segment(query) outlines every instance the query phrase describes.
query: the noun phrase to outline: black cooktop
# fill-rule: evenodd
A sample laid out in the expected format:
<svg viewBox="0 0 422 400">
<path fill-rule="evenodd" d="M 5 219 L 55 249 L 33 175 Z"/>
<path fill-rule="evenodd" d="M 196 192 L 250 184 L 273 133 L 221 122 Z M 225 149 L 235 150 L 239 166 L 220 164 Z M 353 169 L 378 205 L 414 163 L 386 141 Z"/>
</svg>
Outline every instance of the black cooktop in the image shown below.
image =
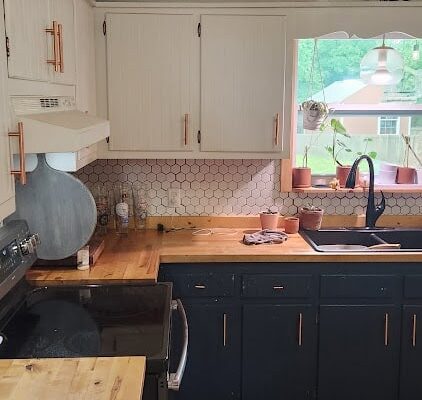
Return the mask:
<svg viewBox="0 0 422 400">
<path fill-rule="evenodd" d="M 33 358 L 143 355 L 147 356 L 147 370 L 158 372 L 167 367 L 168 357 L 170 320 L 171 284 L 159 284 L 150 286 L 82 286 L 41 288 L 31 291 L 26 300 L 8 321 L 4 321 L 0 329 L 3 340 L 0 346 L 0 358 Z"/>
</svg>

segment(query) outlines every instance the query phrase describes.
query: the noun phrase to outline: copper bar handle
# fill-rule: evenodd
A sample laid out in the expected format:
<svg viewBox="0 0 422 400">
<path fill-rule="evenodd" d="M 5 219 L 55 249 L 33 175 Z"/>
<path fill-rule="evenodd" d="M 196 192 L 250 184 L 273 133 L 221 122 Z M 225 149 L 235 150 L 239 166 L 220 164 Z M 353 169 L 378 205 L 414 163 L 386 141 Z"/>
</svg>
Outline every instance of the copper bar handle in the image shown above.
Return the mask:
<svg viewBox="0 0 422 400">
<path fill-rule="evenodd" d="M 278 113 L 276 113 L 275 122 L 275 146 L 278 146 L 279 144 L 279 139 L 280 121 L 280 114 Z"/>
<path fill-rule="evenodd" d="M 51 28 L 45 29 L 46 32 L 51 34 L 53 37 L 53 46 L 54 58 L 51 60 L 47 60 L 47 63 L 50 64 L 54 65 L 54 69 L 56 73 L 60 71 L 60 53 L 59 32 L 59 25 L 57 21 L 53 21 L 53 28 Z"/>
<path fill-rule="evenodd" d="M 186 146 L 188 145 L 189 133 L 189 114 L 184 114 L 184 145 Z"/>
<path fill-rule="evenodd" d="M 387 346 L 388 346 L 388 340 L 389 322 L 389 314 L 387 313 L 385 313 L 384 322 L 384 345 Z"/>
<path fill-rule="evenodd" d="M 303 321 L 303 314 L 301 313 L 299 313 L 299 318 L 298 335 L 298 346 L 302 347 L 302 339 Z"/>
<path fill-rule="evenodd" d="M 417 318 L 416 314 L 413 314 L 412 321 L 413 321 L 412 334 L 412 347 L 416 347 L 416 336 L 417 322 Z"/>
<path fill-rule="evenodd" d="M 206 289 L 206 286 L 204 285 L 200 285 L 198 284 L 194 286 L 196 289 Z"/>
<path fill-rule="evenodd" d="M 24 140 L 24 136 L 23 123 L 19 121 L 18 126 L 18 131 L 16 132 L 9 132 L 8 135 L 10 137 L 18 137 L 19 143 L 19 147 L 20 165 L 19 170 L 11 170 L 11 174 L 17 176 L 19 180 L 22 185 L 25 185 L 27 180 L 26 178 L 25 159 Z"/>
<path fill-rule="evenodd" d="M 227 315 L 225 312 L 223 315 L 223 347 L 226 347 L 227 341 Z"/>
<path fill-rule="evenodd" d="M 64 73 L 64 64 L 63 45 L 63 29 L 62 24 L 58 24 L 58 37 L 59 57 L 59 71 L 60 73 Z"/>
</svg>

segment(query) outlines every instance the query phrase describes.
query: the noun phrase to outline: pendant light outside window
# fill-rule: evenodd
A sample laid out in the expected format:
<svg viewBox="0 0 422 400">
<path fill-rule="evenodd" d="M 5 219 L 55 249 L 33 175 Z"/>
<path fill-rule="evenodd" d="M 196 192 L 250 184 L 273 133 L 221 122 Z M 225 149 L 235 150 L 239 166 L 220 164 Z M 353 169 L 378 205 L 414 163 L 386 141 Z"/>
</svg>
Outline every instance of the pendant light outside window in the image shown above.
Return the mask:
<svg viewBox="0 0 422 400">
<path fill-rule="evenodd" d="M 415 42 L 414 46 L 413 47 L 412 55 L 412 59 L 416 61 L 419 60 L 420 56 L 419 46 L 418 42 Z"/>
<path fill-rule="evenodd" d="M 360 77 L 364 83 L 376 85 L 393 85 L 398 83 L 402 80 L 403 76 L 404 65 L 402 57 L 400 53 L 391 47 L 385 45 L 385 34 L 384 36 L 382 45 L 371 50 L 365 55 L 361 61 L 360 68 Z"/>
</svg>

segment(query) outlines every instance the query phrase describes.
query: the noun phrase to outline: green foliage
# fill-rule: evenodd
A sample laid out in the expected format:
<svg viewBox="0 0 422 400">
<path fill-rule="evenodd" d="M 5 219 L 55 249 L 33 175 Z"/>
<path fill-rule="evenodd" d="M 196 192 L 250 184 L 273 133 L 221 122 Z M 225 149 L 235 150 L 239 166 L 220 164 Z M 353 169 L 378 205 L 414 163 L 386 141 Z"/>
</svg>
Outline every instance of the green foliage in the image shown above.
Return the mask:
<svg viewBox="0 0 422 400">
<path fill-rule="evenodd" d="M 324 147 L 332 159 L 335 165 L 343 166 L 339 159 L 340 152 L 344 152 L 351 153 L 352 151 L 344 141 L 345 139 L 349 139 L 351 136 L 347 133 L 346 129 L 343 125 L 338 119 L 332 118 L 329 124 L 332 131 L 332 144 Z M 327 126 L 325 125 L 321 127 L 324 131 Z"/>
</svg>

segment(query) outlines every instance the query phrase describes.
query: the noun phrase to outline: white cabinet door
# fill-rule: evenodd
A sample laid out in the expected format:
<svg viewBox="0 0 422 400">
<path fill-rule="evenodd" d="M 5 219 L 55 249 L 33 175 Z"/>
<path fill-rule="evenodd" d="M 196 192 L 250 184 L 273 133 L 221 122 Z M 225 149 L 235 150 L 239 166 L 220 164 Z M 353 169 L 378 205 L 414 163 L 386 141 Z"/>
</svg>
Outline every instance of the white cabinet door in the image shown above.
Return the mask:
<svg viewBox="0 0 422 400">
<path fill-rule="evenodd" d="M 73 0 L 49 0 L 50 17 L 51 21 L 56 21 L 62 25 L 62 30 L 63 38 L 62 36 L 63 72 L 55 72 L 53 67 L 51 67 L 52 75 L 51 82 L 66 84 L 76 84 L 75 49 L 75 33 L 74 10 Z M 53 54 L 53 49 L 50 45 L 50 54 Z M 51 46 L 54 40 L 50 40 Z"/>
<path fill-rule="evenodd" d="M 285 69 L 286 24 L 284 15 L 201 15 L 201 151 L 224 152 L 280 152 L 282 141 Z"/>
<path fill-rule="evenodd" d="M 76 52 L 76 103 L 79 110 L 95 115 L 96 113 L 96 88 L 95 65 L 94 23 L 94 12 L 92 7 L 88 4 L 86 0 L 75 0 Z"/>
<path fill-rule="evenodd" d="M 193 15 L 145 14 L 107 14 L 107 63 L 109 118 L 111 126 L 110 150 L 149 151 L 185 151 L 191 149 L 192 137 L 191 121 L 193 108 L 191 91 L 193 82 L 192 60 L 194 51 L 195 25 Z M 185 114 L 187 119 L 185 124 Z"/>
<path fill-rule="evenodd" d="M 4 0 L 5 9 L 6 35 L 8 38 L 10 51 L 10 55 L 8 59 L 8 67 L 9 77 L 40 81 L 48 81 L 50 67 L 47 63 L 48 53 L 47 44 L 51 36 L 44 31 L 49 27 L 48 4 L 48 0 Z"/>
<path fill-rule="evenodd" d="M 6 49 L 4 41 L 0 41 L 0 126 L 0 221 L 7 217 L 9 215 L 15 210 L 14 191 L 14 179 L 10 173 L 11 165 L 10 148 L 8 136 L 8 132 L 10 128 L 10 115 L 8 109 L 8 101 L 6 84 L 7 74 Z M 4 22 L 2 18 L 0 18 L 0 32 L 4 32 Z M 0 5 L 0 15 L 3 15 L 3 7 L 1 2 Z"/>
</svg>

